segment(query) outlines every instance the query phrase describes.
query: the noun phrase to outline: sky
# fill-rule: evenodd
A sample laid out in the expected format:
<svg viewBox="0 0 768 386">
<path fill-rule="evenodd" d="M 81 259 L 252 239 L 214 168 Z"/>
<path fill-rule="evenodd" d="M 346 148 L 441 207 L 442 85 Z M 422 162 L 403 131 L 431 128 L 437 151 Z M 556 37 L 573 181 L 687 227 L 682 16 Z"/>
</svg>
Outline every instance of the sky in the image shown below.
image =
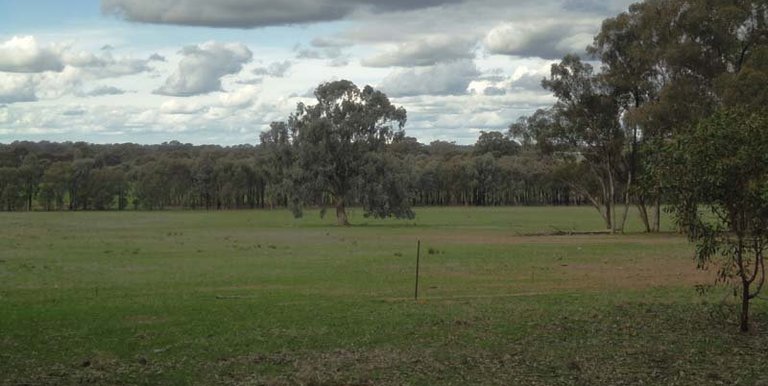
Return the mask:
<svg viewBox="0 0 768 386">
<path fill-rule="evenodd" d="M 370 85 L 386 93 L 394 103 L 407 109 L 406 134 L 426 143 L 436 140 L 473 144 L 481 131 L 503 131 L 520 117 L 553 103 L 551 95 L 539 86 L 554 62 L 571 52 L 582 56 L 604 19 L 624 11 L 633 0 L 167 0 L 0 0 L 0 144 L 21 140 L 159 143 L 173 140 L 196 144 L 258 144 L 259 135 L 271 122 L 286 120 L 299 103 L 313 104 L 313 91 L 320 83 L 347 78 L 359 86 Z"/>
</svg>

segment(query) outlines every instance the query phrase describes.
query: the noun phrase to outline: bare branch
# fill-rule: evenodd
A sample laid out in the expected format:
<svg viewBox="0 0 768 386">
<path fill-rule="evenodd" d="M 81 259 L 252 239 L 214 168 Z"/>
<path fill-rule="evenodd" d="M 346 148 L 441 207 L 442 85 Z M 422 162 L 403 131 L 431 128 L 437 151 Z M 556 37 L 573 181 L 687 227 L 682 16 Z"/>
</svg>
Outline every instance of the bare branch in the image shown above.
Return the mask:
<svg viewBox="0 0 768 386">
<path fill-rule="evenodd" d="M 760 262 L 760 280 L 758 286 L 754 292 L 749 295 L 749 299 L 757 297 L 760 293 L 765 283 L 766 278 L 765 267 L 765 261 L 763 252 L 762 248 L 756 252 L 756 260 Z"/>
</svg>

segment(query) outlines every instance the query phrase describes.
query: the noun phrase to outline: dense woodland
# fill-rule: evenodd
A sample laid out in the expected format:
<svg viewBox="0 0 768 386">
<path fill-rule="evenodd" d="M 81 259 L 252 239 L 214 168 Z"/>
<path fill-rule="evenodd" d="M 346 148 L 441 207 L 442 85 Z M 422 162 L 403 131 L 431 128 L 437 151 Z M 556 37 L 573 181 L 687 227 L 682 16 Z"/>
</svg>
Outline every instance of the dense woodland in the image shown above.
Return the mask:
<svg viewBox="0 0 768 386">
<path fill-rule="evenodd" d="M 5 211 L 32 210 L 116 210 L 185 208 L 190 209 L 241 209 L 285 207 L 286 198 L 282 191 L 272 183 L 279 172 L 269 159 L 268 152 L 260 146 L 245 145 L 229 147 L 211 145 L 197 146 L 172 141 L 158 145 L 31 142 L 17 142 L 0 146 L 0 208 Z M 488 132 L 481 135 L 476 145 L 467 147 L 441 141 L 425 145 L 407 137 L 390 144 L 388 150 L 414 167 L 408 172 L 409 180 L 401 182 L 413 188 L 412 205 L 565 205 L 584 204 L 584 199 L 560 182 L 550 161 L 541 157 L 532 149 L 525 149 L 499 132 Z"/>
</svg>

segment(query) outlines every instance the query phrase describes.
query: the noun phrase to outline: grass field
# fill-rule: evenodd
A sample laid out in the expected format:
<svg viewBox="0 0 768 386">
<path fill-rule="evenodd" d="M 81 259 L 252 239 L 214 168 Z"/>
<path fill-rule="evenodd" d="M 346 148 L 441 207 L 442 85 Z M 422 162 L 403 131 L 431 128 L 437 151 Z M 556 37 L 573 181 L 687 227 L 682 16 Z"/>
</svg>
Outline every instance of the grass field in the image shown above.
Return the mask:
<svg viewBox="0 0 768 386">
<path fill-rule="evenodd" d="M 354 211 L 351 218 L 356 227 L 333 227 L 334 218 L 319 219 L 314 212 L 296 221 L 286 211 L 71 213 L 0 213 L 0 384 L 457 384 L 768 384 L 768 303 L 755 300 L 753 334 L 740 335 L 734 319 L 736 307 L 724 288 L 700 297 L 693 286 L 713 282 L 709 273 L 696 271 L 690 245 L 676 234 L 643 235 L 634 219 L 628 235 L 546 236 L 554 231 L 579 232 L 600 230 L 600 217 L 590 208 L 418 209 L 416 221 L 371 220 Z M 413 301 L 416 240 L 422 240 L 420 301 Z"/>
</svg>

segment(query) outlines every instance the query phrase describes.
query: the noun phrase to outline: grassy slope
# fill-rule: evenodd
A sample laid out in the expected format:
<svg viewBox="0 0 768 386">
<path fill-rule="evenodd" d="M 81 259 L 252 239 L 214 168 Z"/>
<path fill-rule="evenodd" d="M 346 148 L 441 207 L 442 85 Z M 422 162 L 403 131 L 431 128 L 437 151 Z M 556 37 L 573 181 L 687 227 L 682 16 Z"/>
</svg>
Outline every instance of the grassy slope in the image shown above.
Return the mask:
<svg viewBox="0 0 768 386">
<path fill-rule="evenodd" d="M 704 298 L 693 293 L 694 284 L 711 282 L 707 275 L 695 271 L 686 240 L 670 235 L 530 236 L 536 232 L 600 230 L 600 217 L 589 208 L 530 208 L 476 209 L 419 209 L 417 221 L 374 221 L 352 213 L 353 228 L 339 228 L 313 214 L 296 221 L 283 211 L 72 213 L 0 213 L 0 383 L 197 384 L 363 383 L 386 384 L 517 384 L 718 383 L 767 381 L 768 307 L 758 300 L 755 311 L 756 334 L 740 335 L 730 316 L 732 304 L 721 305 L 722 291 Z M 423 240 L 421 302 L 412 302 L 415 240 Z"/>
</svg>

